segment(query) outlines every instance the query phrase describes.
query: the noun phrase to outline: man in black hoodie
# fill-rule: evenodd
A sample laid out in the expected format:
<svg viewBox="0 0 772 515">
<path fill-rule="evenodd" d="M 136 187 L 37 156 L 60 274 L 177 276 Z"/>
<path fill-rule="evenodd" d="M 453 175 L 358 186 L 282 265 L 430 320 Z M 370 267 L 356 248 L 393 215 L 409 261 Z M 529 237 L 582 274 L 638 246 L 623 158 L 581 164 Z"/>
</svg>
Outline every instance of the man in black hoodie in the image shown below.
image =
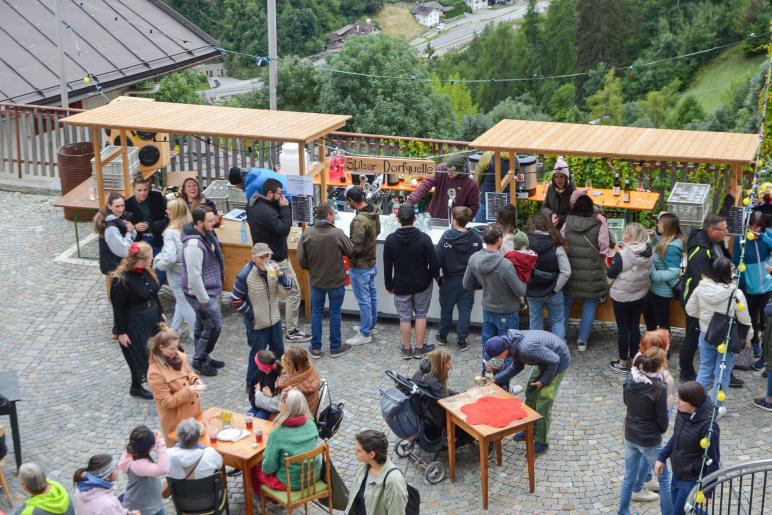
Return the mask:
<svg viewBox="0 0 772 515">
<path fill-rule="evenodd" d="M 450 332 L 454 307 L 458 308 L 458 318 L 456 326 L 457 343 L 460 350 L 464 351 L 468 350 L 467 338 L 472 308 L 474 303 L 474 290 L 466 290 L 463 286 L 463 278 L 469 258 L 474 253 L 482 249 L 482 241 L 477 232 L 467 230 L 466 226 L 472 217 L 472 210 L 465 206 L 455 206 L 452 210 L 452 228 L 446 231 L 441 238 L 436 247 L 439 265 L 442 272 L 442 282 L 439 292 L 441 311 L 441 320 L 439 332 L 435 336 L 435 341 L 440 345 L 448 345 L 447 337 Z"/>
<path fill-rule="evenodd" d="M 267 179 L 263 185 L 262 194 L 255 192 L 250 200 L 246 210 L 253 244 L 258 243 L 267 243 L 272 251 L 272 259 L 279 264 L 281 272 L 289 277 L 293 281 L 298 281 L 288 257 L 287 237 L 292 227 L 291 209 L 283 191 L 282 185 L 277 179 Z M 300 292 L 287 292 L 285 300 L 285 340 L 291 343 L 300 343 L 310 341 L 311 337 L 300 330 L 298 326 L 300 297 Z"/>
<path fill-rule="evenodd" d="M 722 256 L 731 257 L 724 245 L 724 241 L 728 228 L 726 220 L 721 216 L 714 214 L 708 214 L 703 222 L 703 228 L 699 230 L 693 230 L 689 236 L 687 247 L 687 265 L 684 277 L 683 303 L 685 305 L 691 295 L 697 287 L 702 277 L 710 272 L 714 261 Z M 694 356 L 698 346 L 699 334 L 699 320 L 686 314 L 686 329 L 684 339 L 679 352 L 680 382 L 690 381 L 696 379 L 696 372 L 693 364 Z"/>
<path fill-rule="evenodd" d="M 403 346 L 401 350 L 403 359 L 420 359 L 435 348 L 433 344 L 425 344 L 426 320 L 432 296 L 432 279 L 439 280 L 439 267 L 436 253 L 430 237 L 412 226 L 415 219 L 415 212 L 411 205 L 404 205 L 399 208 L 397 217 L 402 227 L 388 236 L 384 244 L 383 257 L 384 280 L 387 291 L 394 296 L 394 301 L 400 320 L 400 330 Z M 416 328 L 416 347 L 414 352 L 411 347 L 411 322 L 414 317 Z"/>
</svg>

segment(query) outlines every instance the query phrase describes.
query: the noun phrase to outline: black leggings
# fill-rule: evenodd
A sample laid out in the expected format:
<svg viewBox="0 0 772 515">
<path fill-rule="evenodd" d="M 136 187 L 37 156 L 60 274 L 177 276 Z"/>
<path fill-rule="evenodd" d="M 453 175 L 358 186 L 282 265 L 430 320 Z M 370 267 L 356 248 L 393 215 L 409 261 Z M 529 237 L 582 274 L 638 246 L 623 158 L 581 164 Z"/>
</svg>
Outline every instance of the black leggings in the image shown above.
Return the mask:
<svg viewBox="0 0 772 515">
<path fill-rule="evenodd" d="M 673 298 L 662 297 L 650 292 L 645 299 L 643 310 L 643 314 L 647 331 L 652 331 L 658 329 L 666 329 L 670 332 L 670 322 L 669 318 L 670 312 L 670 303 Z"/>
<path fill-rule="evenodd" d="M 644 305 L 646 301 L 646 297 L 630 302 L 619 302 L 612 299 L 613 308 L 618 329 L 618 342 L 619 358 L 623 360 L 628 360 L 633 358 L 638 351 L 641 336 L 640 331 L 640 320 Z"/>
<path fill-rule="evenodd" d="M 749 294 L 744 292 L 748 306 L 748 310 L 751 320 L 754 333 L 753 342 L 759 342 L 764 329 L 764 310 L 769 298 L 769 293 L 756 295 L 754 294 Z"/>
</svg>

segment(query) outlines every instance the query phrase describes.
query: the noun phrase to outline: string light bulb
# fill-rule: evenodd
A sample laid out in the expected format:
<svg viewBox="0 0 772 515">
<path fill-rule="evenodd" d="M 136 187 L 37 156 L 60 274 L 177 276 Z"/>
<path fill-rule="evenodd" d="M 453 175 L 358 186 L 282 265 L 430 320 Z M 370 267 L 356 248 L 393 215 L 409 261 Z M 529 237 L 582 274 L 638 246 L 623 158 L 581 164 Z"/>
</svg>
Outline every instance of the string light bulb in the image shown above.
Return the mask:
<svg viewBox="0 0 772 515">
<path fill-rule="evenodd" d="M 726 344 L 723 342 L 717 346 L 717 352 L 720 354 L 724 354 L 726 350 Z"/>
<path fill-rule="evenodd" d="M 752 200 L 748 197 L 745 197 L 742 202 L 744 206 L 746 206 L 750 205 L 751 201 Z"/>
<path fill-rule="evenodd" d="M 91 81 L 91 77 L 90 79 L 89 75 L 85 75 L 83 78 L 83 82 L 86 84 L 90 83 Z"/>
<path fill-rule="evenodd" d="M 706 437 L 701 438 L 700 442 L 700 446 L 704 449 L 707 449 L 709 446 L 710 442 L 706 435 Z"/>
<path fill-rule="evenodd" d="M 742 273 L 746 271 L 746 266 L 744 262 L 741 262 L 738 266 L 738 271 Z"/>
<path fill-rule="evenodd" d="M 746 235 L 747 240 L 753 241 L 756 237 L 755 234 L 751 231 L 748 231 Z"/>
<path fill-rule="evenodd" d="M 717 400 L 719 401 L 723 401 L 726 399 L 726 395 L 724 391 L 721 389 L 719 389 L 717 393 Z"/>
<path fill-rule="evenodd" d="M 694 497 L 695 503 L 700 504 L 704 503 L 705 499 L 705 496 L 702 490 L 698 490 Z"/>
<path fill-rule="evenodd" d="M 741 302 L 737 302 L 736 305 L 737 310 L 741 312 L 745 310 L 746 309 L 746 305 L 745 304 Z"/>
</svg>

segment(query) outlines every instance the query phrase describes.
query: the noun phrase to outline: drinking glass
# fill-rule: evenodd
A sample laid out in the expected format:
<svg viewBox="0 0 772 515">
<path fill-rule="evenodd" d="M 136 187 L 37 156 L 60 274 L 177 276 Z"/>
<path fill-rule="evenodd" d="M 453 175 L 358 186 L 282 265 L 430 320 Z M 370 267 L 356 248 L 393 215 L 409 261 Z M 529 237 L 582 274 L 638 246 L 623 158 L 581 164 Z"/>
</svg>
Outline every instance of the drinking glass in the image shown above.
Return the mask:
<svg viewBox="0 0 772 515">
<path fill-rule="evenodd" d="M 245 424 L 246 430 L 251 431 L 253 427 L 253 415 L 250 413 L 246 413 L 244 416 L 245 420 Z"/>
</svg>

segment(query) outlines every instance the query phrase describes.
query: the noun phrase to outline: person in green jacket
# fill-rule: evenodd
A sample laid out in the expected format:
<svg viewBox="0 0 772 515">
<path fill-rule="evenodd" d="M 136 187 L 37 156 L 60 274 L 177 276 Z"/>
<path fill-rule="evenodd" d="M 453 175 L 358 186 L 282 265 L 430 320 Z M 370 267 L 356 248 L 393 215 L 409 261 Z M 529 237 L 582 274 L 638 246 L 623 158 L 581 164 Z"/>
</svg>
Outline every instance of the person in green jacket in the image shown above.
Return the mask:
<svg viewBox="0 0 772 515">
<path fill-rule="evenodd" d="M 279 404 L 280 412 L 274 420 L 275 427 L 269 434 L 264 453 L 262 464 L 258 474 L 259 481 L 277 490 L 287 490 L 286 479 L 285 455 L 293 456 L 313 450 L 317 447 L 318 431 L 304 394 L 295 388 L 283 392 Z M 299 490 L 301 486 L 301 464 L 293 464 L 290 468 L 290 490 Z M 317 479 L 320 475 L 321 469 L 321 462 L 317 460 Z"/>
<path fill-rule="evenodd" d="M 25 463 L 20 467 L 18 476 L 22 487 L 30 496 L 14 513 L 14 515 L 76 515 L 72 503 L 66 490 L 60 483 L 47 479 L 45 473 L 41 467 L 34 463 Z"/>
<path fill-rule="evenodd" d="M 385 434 L 379 431 L 371 430 L 366 430 L 356 434 L 355 455 L 360 464 L 350 491 L 349 501 L 345 511 L 346 515 L 405 515 L 408 498 L 407 484 L 404 477 L 400 471 L 391 473 L 398 468 L 388 460 L 388 440 Z"/>
</svg>

